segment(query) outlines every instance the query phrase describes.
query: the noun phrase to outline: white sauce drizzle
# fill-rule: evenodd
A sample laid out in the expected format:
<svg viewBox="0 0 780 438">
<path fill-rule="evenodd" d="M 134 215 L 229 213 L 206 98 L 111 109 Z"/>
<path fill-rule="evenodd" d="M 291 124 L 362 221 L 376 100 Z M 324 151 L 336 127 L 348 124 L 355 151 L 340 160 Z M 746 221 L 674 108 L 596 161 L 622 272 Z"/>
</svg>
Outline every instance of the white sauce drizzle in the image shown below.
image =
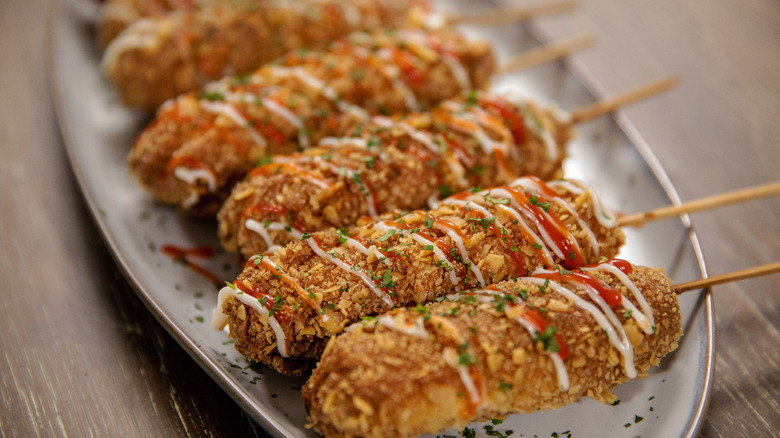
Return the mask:
<svg viewBox="0 0 780 438">
<path fill-rule="evenodd" d="M 465 247 L 465 243 L 462 237 L 456 232 L 448 227 L 442 225 L 435 221 L 434 222 L 433 227 L 445 232 L 450 237 L 452 241 L 456 243 L 464 263 L 466 263 L 477 278 L 478 281 L 482 287 L 486 286 L 484 278 L 481 272 L 474 262 L 473 263 L 469 256 L 468 252 Z"/>
<path fill-rule="evenodd" d="M 212 319 L 211 324 L 213 329 L 220 331 L 227 325 L 227 315 L 224 313 L 223 306 L 230 298 L 234 298 L 257 311 L 259 313 L 268 317 L 268 323 L 275 334 L 278 352 L 283 357 L 288 357 L 287 343 L 287 339 L 281 326 L 274 316 L 269 316 L 268 309 L 261 305 L 259 300 L 243 292 L 237 290 L 229 286 L 225 286 L 220 291 L 218 295 L 218 304 L 217 309 Z"/>
<path fill-rule="evenodd" d="M 456 157 L 451 154 L 444 154 L 442 150 L 435 143 L 430 133 L 418 130 L 405 122 L 394 122 L 390 117 L 377 116 L 371 119 L 378 126 L 388 129 L 397 128 L 402 130 L 412 139 L 422 144 L 428 149 L 436 155 L 445 157 L 448 165 L 453 175 L 458 177 L 459 183 L 464 187 L 468 187 L 468 182 L 465 178 L 465 170 Z"/>
<path fill-rule="evenodd" d="M 367 256 L 371 256 L 372 255 L 378 259 L 378 260 L 387 265 L 392 265 L 390 259 L 380 252 L 376 245 L 372 245 L 367 248 L 360 242 L 351 237 L 347 237 L 344 235 L 340 235 L 340 237 L 345 239 L 344 244 L 351 247 L 356 249 L 363 254 Z"/>
<path fill-rule="evenodd" d="M 391 63 L 393 60 L 392 52 L 388 49 L 384 48 L 377 51 L 376 54 L 379 58 L 386 62 L 381 69 L 382 73 L 393 83 L 394 88 L 402 94 L 406 106 L 408 110 L 415 111 L 419 108 L 416 97 L 408 85 L 404 81 L 400 79 L 400 68 L 396 65 Z"/>
<path fill-rule="evenodd" d="M 402 315 L 400 318 L 386 314 L 378 317 L 378 325 L 383 326 L 395 331 L 411 336 L 415 336 L 424 340 L 428 338 L 428 334 L 424 326 L 424 318 L 421 316 L 415 319 L 414 324 L 409 324 Z"/>
<path fill-rule="evenodd" d="M 557 205 L 574 217 L 582 230 L 585 231 L 589 242 L 594 253 L 594 257 L 599 257 L 600 253 L 600 246 L 597 238 L 594 232 L 573 208 L 561 198 L 557 196 L 549 199 L 549 201 Z M 513 185 L 520 186 L 528 192 L 542 192 L 541 188 L 532 178 L 519 178 L 511 184 Z M 565 181 L 555 181 L 562 183 L 557 185 L 553 182 L 546 184 L 551 188 L 560 187 L 575 195 L 583 193 L 583 191 Z M 575 190 L 570 190 L 571 187 Z"/>
<path fill-rule="evenodd" d="M 564 365 L 559 353 L 547 352 L 555 366 L 559 389 L 566 392 L 569 388 L 570 382 L 567 371 Z M 483 289 L 479 290 L 469 291 L 469 294 L 479 294 L 478 301 L 485 303 L 490 303 L 492 298 L 496 295 L 507 297 L 506 293 L 502 291 L 498 291 Z M 538 337 L 539 333 L 535 326 L 521 317 L 514 318 L 529 334 L 534 339 Z M 460 299 L 458 294 L 448 296 L 448 298 L 455 300 Z M 525 302 L 520 297 L 513 295 L 519 301 Z"/>
<path fill-rule="evenodd" d="M 332 186 L 328 182 L 312 175 L 296 165 L 298 162 L 299 158 L 294 156 L 279 155 L 275 155 L 272 160 L 273 163 L 278 164 L 283 164 L 293 169 L 298 176 L 323 189 L 328 189 Z"/>
<path fill-rule="evenodd" d="M 338 257 L 335 257 L 328 254 L 315 242 L 313 238 L 306 239 L 306 241 L 312 250 L 316 254 L 322 258 L 330 261 L 343 270 L 359 277 L 370 290 L 386 304 L 390 307 L 394 307 L 394 304 L 390 297 L 378 288 L 374 282 L 362 269 L 358 270 L 354 269 Z"/>
<path fill-rule="evenodd" d="M 239 113 L 232 103 L 220 102 L 214 102 L 201 99 L 199 102 L 201 107 L 206 111 L 220 115 L 224 115 L 234 122 L 238 126 L 244 128 L 248 133 L 255 143 L 263 149 L 267 147 L 267 142 L 263 136 L 255 129 L 251 125 L 247 119 Z"/>
<path fill-rule="evenodd" d="M 641 314 L 629 300 L 623 297 L 621 303 L 624 307 L 631 310 L 631 315 L 640 327 L 648 334 L 654 333 L 653 327 L 655 324 L 652 309 L 647 302 L 645 298 L 634 283 L 628 276 L 615 266 L 608 263 L 603 263 L 591 268 L 583 268 L 584 271 L 606 271 L 617 277 L 629 290 L 640 305 L 642 310 Z"/>
<path fill-rule="evenodd" d="M 508 199 L 511 203 L 509 204 L 516 208 L 511 210 L 521 213 L 534 223 L 536 221 L 535 216 L 530 212 L 522 208 L 507 190 L 500 188 L 495 188 L 487 191 L 481 192 L 494 198 Z M 537 229 L 546 243 L 547 247 L 552 249 L 555 254 L 562 260 L 565 260 L 567 256 L 563 252 L 563 248 L 559 247 L 543 227 L 537 225 Z M 542 210 L 542 213 L 547 221 L 552 222 L 551 214 Z M 571 239 L 578 253 L 580 251 L 578 243 L 575 239 Z M 506 207 L 503 205 L 499 205 L 499 207 Z"/>
<path fill-rule="evenodd" d="M 323 159 L 319 156 L 315 156 L 314 160 L 323 164 L 336 174 L 345 176 L 357 185 L 360 192 L 364 197 L 366 202 L 369 215 L 376 216 L 380 213 L 377 210 L 374 197 L 369 187 L 360 175 L 359 173 L 352 169 L 344 166 L 339 166 L 329 161 Z"/>
<path fill-rule="evenodd" d="M 363 138 L 359 137 L 324 137 L 318 142 L 318 146 L 329 147 L 336 147 L 345 145 L 363 149 L 368 149 L 367 141 Z"/>
<path fill-rule="evenodd" d="M 101 67 L 104 72 L 109 72 L 115 68 L 121 56 L 128 51 L 135 49 L 142 52 L 147 51 L 151 51 L 159 45 L 159 40 L 156 22 L 148 18 L 144 18 L 135 22 L 126 28 L 116 37 L 107 46 L 101 63 Z"/>
<path fill-rule="evenodd" d="M 297 115 L 293 113 L 290 109 L 267 97 L 265 97 L 260 100 L 265 108 L 286 120 L 287 122 L 298 130 L 298 139 L 299 143 L 302 148 L 309 148 L 309 140 L 305 133 L 303 123 Z"/>
<path fill-rule="evenodd" d="M 518 105 L 521 109 L 523 113 L 523 121 L 526 128 L 534 132 L 541 137 L 546 149 L 548 160 L 556 160 L 559 155 L 558 146 L 550 131 L 544 128 L 538 120 L 532 113 L 525 102 L 519 102 Z"/>
<path fill-rule="evenodd" d="M 183 166 L 177 166 L 173 173 L 176 178 L 190 185 L 194 185 L 198 181 L 206 181 L 208 191 L 212 193 L 216 191 L 216 178 L 213 172 L 208 169 L 193 169 Z"/>
<path fill-rule="evenodd" d="M 368 120 L 370 116 L 367 112 L 358 106 L 349 103 L 339 98 L 338 94 L 335 89 L 326 85 L 324 81 L 312 75 L 301 67 L 292 67 L 292 68 L 277 66 L 271 66 L 269 70 L 272 74 L 278 77 L 285 77 L 294 76 L 307 86 L 318 91 L 329 100 L 335 103 L 338 109 L 344 113 L 352 116 L 359 120 Z"/>
<path fill-rule="evenodd" d="M 245 222 L 245 228 L 258 234 L 264 239 L 267 247 L 266 251 L 273 252 L 281 248 L 281 246 L 275 243 L 268 233 L 269 230 L 274 231 L 284 231 L 286 235 L 298 240 L 302 237 L 302 233 L 284 222 L 278 221 L 266 223 L 262 223 L 254 219 L 247 219 Z"/>
<path fill-rule="evenodd" d="M 447 269 L 452 268 L 452 264 L 441 249 L 431 241 L 421 236 L 417 233 L 410 233 L 410 230 L 405 230 L 400 228 L 388 226 L 385 222 L 377 222 L 373 224 L 375 228 L 385 233 L 391 229 L 394 229 L 400 235 L 410 235 L 413 240 L 422 245 L 431 247 L 435 257 L 440 261 L 444 263 L 449 275 L 450 280 L 453 285 L 458 284 L 458 280 L 454 269 Z"/>
<path fill-rule="evenodd" d="M 458 83 L 462 91 L 472 89 L 472 85 L 468 73 L 458 58 L 446 53 L 441 54 L 442 60 L 448 67 Z"/>
<path fill-rule="evenodd" d="M 563 187 L 571 193 L 576 194 L 581 194 L 587 191 L 591 200 L 597 220 L 603 226 L 607 228 L 613 228 L 617 226 L 617 215 L 603 203 L 598 193 L 592 186 L 588 186 L 585 182 L 577 179 L 570 179 L 563 181 L 554 181 L 547 184 L 551 187 Z"/>
<path fill-rule="evenodd" d="M 552 288 L 573 302 L 581 309 L 591 314 L 600 326 L 605 332 L 610 343 L 620 352 L 624 359 L 623 363 L 625 372 L 629 378 L 636 378 L 637 374 L 634 361 L 633 347 L 627 338 L 625 331 L 614 314 L 597 292 L 586 286 L 582 285 L 584 289 L 592 300 L 598 304 L 604 312 L 600 311 L 597 307 L 581 298 L 575 293 L 554 281 L 549 281 L 547 286 Z M 525 277 L 520 280 L 543 286 L 548 280 L 530 277 Z M 533 273 L 536 274 L 542 272 L 555 272 L 551 271 L 538 270 Z"/>
<path fill-rule="evenodd" d="M 454 101 L 447 101 L 442 103 L 442 107 L 450 112 L 453 119 L 465 122 L 467 127 L 460 123 L 447 123 L 446 125 L 454 130 L 471 136 L 476 139 L 486 153 L 491 154 L 497 149 L 505 153 L 508 152 L 509 147 L 508 143 L 495 141 L 489 137 L 482 128 L 482 123 L 474 114 L 467 112 L 465 107 L 461 104 Z"/>
</svg>

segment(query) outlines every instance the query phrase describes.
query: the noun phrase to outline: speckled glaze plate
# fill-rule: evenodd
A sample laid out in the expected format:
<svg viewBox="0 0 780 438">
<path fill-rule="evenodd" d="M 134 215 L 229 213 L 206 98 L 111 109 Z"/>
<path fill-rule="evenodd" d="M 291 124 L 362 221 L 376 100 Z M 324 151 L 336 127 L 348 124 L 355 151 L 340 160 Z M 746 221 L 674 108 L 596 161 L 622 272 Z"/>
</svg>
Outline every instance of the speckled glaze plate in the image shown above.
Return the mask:
<svg viewBox="0 0 780 438">
<path fill-rule="evenodd" d="M 163 253 L 165 244 L 183 248 L 208 247 L 215 249 L 214 257 L 190 259 L 223 280 L 232 280 L 240 271 L 233 255 L 220 251 L 214 223 L 190 220 L 153 201 L 129 175 L 124 162 L 133 140 L 148 119 L 121 106 L 99 71 L 99 52 L 94 41 L 95 1 L 69 0 L 50 4 L 49 64 L 51 93 L 70 160 L 92 215 L 116 260 L 149 309 L 190 354 L 252 417 L 273 435 L 294 437 L 316 435 L 305 427 L 306 417 L 299 390 L 303 381 L 285 378 L 267 369 L 250 369 L 246 360 L 234 351 L 224 332 L 214 332 L 208 323 L 215 309 L 217 291 L 210 281 Z M 606 406 L 589 399 L 554 411 L 508 417 L 502 424 L 483 423 L 470 425 L 481 436 L 486 436 L 489 428 L 507 435 L 531 437 L 599 436 L 664 437 L 697 435 L 706 408 L 713 369 L 713 334 L 712 303 L 708 293 L 688 293 L 681 298 L 686 333 L 678 350 L 669 356 L 648 377 L 622 385 L 616 392 L 621 402 L 616 406 Z M 577 137 L 571 144 L 566 170 L 569 176 L 582 178 L 597 188 L 609 206 L 629 214 L 677 201 L 677 195 L 650 150 L 636 134 L 629 122 L 619 115 L 613 119 L 605 118 L 579 126 Z M 676 283 L 699 278 L 706 271 L 696 237 L 685 217 L 627 230 L 627 243 L 620 256 L 638 264 L 663 267 Z M 495 91 L 516 93 L 571 108 L 594 101 L 586 74 L 565 68 L 560 62 L 494 79 Z M 464 29 L 494 42 L 500 60 L 538 44 L 524 26 L 512 25 L 494 29 Z M 458 436 L 464 431 L 450 431 L 448 435 Z"/>
</svg>

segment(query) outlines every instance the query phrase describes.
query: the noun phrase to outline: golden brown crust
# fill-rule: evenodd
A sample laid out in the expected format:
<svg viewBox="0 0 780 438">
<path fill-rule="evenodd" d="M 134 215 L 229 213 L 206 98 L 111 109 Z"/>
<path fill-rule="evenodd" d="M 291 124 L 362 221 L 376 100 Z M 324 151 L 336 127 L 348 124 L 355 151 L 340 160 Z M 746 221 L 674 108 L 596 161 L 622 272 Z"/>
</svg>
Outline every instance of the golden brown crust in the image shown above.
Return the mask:
<svg viewBox="0 0 780 438">
<path fill-rule="evenodd" d="M 410 323 L 424 319 L 425 336 L 407 335 L 376 321 L 359 324 L 331 340 L 318 366 L 303 389 L 303 395 L 314 429 L 328 437 L 394 437 L 433 433 L 447 427 L 459 427 L 473 420 L 500 417 L 511 413 L 553 409 L 589 396 L 603 402 L 612 402 L 611 389 L 628 380 L 621 354 L 608 338 L 594 317 L 556 290 L 521 281 L 499 283 L 503 289 L 516 296 L 528 295 L 515 306 L 495 295 L 492 301 L 481 302 L 472 295 L 462 295 L 451 302 L 435 303 L 424 309 L 402 309 L 395 312 L 393 321 Z M 670 281 L 661 270 L 636 266 L 629 277 L 638 287 L 652 309 L 656 327 L 655 333 L 647 334 L 637 328 L 635 319 L 626 316 L 621 305 L 614 309 L 633 343 L 636 370 L 641 377 L 665 355 L 674 350 L 682 333 L 680 309 Z M 566 344 L 569 356 L 563 361 L 570 386 L 562 391 L 550 353 L 556 350 L 537 336 L 533 336 L 516 318 L 529 308 L 544 309 L 543 318 L 557 333 L 556 341 Z M 474 404 L 458 368 L 466 368 L 476 388 L 481 390 L 481 398 Z M 612 274 L 600 273 L 600 277 L 613 287 L 621 285 Z M 459 363 L 445 360 L 448 349 L 458 352 Z M 580 289 L 575 294 L 588 301 L 587 294 Z"/>
<path fill-rule="evenodd" d="M 422 208 L 432 199 L 473 187 L 489 187 L 508 183 L 522 175 L 533 175 L 547 181 L 561 176 L 561 164 L 565 154 L 565 145 L 570 136 L 570 127 L 552 112 L 529 103 L 513 104 L 496 96 L 479 95 L 450 101 L 439 105 L 427 113 L 414 113 L 393 118 L 381 117 L 349 127 L 341 133 L 350 137 L 330 138 L 330 142 L 294 155 L 274 157 L 273 163 L 252 171 L 248 179 L 236 185 L 218 214 L 220 238 L 226 249 L 240 251 L 245 258 L 269 250 L 266 237 L 247 227 L 248 220 L 256 225 L 285 224 L 294 230 L 311 232 L 331 227 L 352 226 L 359 217 L 395 210 L 401 211 Z M 284 245 L 299 238 L 299 233 L 275 226 L 266 232 L 273 245 Z"/>
<path fill-rule="evenodd" d="M 248 77 L 226 79 L 212 84 L 200 93 L 185 94 L 160 109 L 156 119 L 138 138 L 128 159 L 132 173 L 160 199 L 191 212 L 207 215 L 215 214 L 220 201 L 226 197 L 232 185 L 243 177 L 264 156 L 293 152 L 307 145 L 314 145 L 323 137 L 343 130 L 355 121 L 354 108 L 346 108 L 344 103 L 361 106 L 366 115 L 382 112 L 401 113 L 411 102 L 424 109 L 462 91 L 444 57 L 453 56 L 460 59 L 475 88 L 486 86 L 494 62 L 487 44 L 467 41 L 451 31 L 425 32 L 420 30 L 378 31 L 371 34 L 353 34 L 352 40 L 340 40 L 324 52 L 293 52 L 272 65 L 266 65 Z M 199 178 L 197 183 L 187 183 L 173 174 L 179 167 L 202 170 L 213 175 L 213 190 Z M 413 60 L 404 74 L 399 70 L 396 58 L 404 61 Z M 286 111 L 292 112 L 297 123 L 284 116 Z"/>
<path fill-rule="evenodd" d="M 397 27 L 406 23 L 409 9 L 415 7 L 425 8 L 423 2 L 417 0 L 401 1 L 363 1 L 359 0 L 337 1 L 307 0 L 292 2 L 238 0 L 227 2 L 205 2 L 197 7 L 174 8 L 169 5 L 158 6 L 154 1 L 154 10 L 168 8 L 131 24 L 120 32 L 107 47 L 103 64 L 107 77 L 117 88 L 125 104 L 152 111 L 165 101 L 180 94 L 198 89 L 210 81 L 226 76 L 246 73 L 292 50 L 303 48 L 317 49 L 356 30 L 380 27 Z M 106 20 L 101 40 L 109 39 L 121 24 Z"/>
<path fill-rule="evenodd" d="M 252 258 L 234 283 L 241 292 L 252 296 L 269 308 L 274 303 L 289 357 L 315 357 L 328 337 L 341 332 L 345 326 L 365 316 L 383 313 L 391 307 L 427 302 L 447 294 L 476 287 L 531 272 L 538 267 L 564 263 L 588 264 L 597 262 L 600 256 L 614 257 L 625 238 L 621 230 L 598 224 L 588 192 L 578 195 L 561 188 L 558 193 L 567 209 L 552 201 L 549 205 L 550 216 L 559 218 L 581 251 L 579 256 L 564 260 L 554 257 L 546 261 L 544 254 L 545 247 L 528 236 L 523 226 L 538 232 L 539 224 L 524 215 L 519 221 L 510 213 L 514 208 L 498 189 L 471 196 L 471 207 L 445 200 L 439 208 L 428 212 L 414 212 L 394 220 L 378 221 L 342 232 L 332 230 L 315 233 L 285 247 L 270 256 Z M 232 335 L 243 342 L 235 344 L 240 352 L 250 358 L 273 366 L 280 345 L 267 317 L 262 317 L 251 325 L 231 326 Z M 222 310 L 232 320 L 236 312 L 250 314 L 257 311 L 250 306 L 224 306 Z M 593 246 L 582 223 L 586 224 L 596 237 L 598 248 Z M 525 196 L 532 197 L 537 191 L 528 188 Z M 537 202 L 543 205 L 548 198 L 539 195 Z M 489 215 L 485 215 L 476 209 L 480 204 Z M 527 207 L 540 214 L 541 207 Z M 481 274 L 484 284 L 477 280 Z"/>
</svg>

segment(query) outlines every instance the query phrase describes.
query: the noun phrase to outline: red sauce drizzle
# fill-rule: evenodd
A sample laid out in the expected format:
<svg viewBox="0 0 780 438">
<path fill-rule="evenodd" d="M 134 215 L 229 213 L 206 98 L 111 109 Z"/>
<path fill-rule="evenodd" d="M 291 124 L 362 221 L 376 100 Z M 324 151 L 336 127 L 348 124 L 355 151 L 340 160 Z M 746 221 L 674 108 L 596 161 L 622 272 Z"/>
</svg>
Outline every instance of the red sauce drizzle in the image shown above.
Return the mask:
<svg viewBox="0 0 780 438">
<path fill-rule="evenodd" d="M 595 267 L 604 264 L 608 264 L 614 266 L 622 272 L 627 275 L 633 272 L 633 267 L 630 262 L 622 259 L 610 259 L 588 267 Z"/>
<path fill-rule="evenodd" d="M 395 47 L 392 51 L 393 60 L 398 66 L 404 75 L 412 85 L 416 87 L 422 85 L 423 81 L 423 77 L 419 69 L 415 65 L 413 56 L 407 52 Z"/>
<path fill-rule="evenodd" d="M 203 267 L 189 261 L 187 257 L 190 256 L 201 258 L 210 258 L 214 256 L 214 250 L 210 247 L 204 246 L 186 249 L 167 244 L 162 246 L 162 252 L 173 259 L 182 263 L 190 269 L 202 276 L 214 284 L 218 286 L 222 285 L 222 280 L 218 277 Z"/>
<path fill-rule="evenodd" d="M 550 238 L 557 247 L 561 249 L 564 257 L 562 264 L 568 268 L 573 269 L 584 265 L 584 259 L 576 244 L 576 240 L 557 216 L 551 213 L 546 214 L 541 207 L 532 204 L 528 197 L 520 190 L 512 187 L 504 186 L 502 188 L 508 191 L 519 205 L 525 210 L 530 213 L 539 227 L 544 228 Z M 537 203 L 542 203 L 547 202 L 543 196 L 537 194 Z"/>
<path fill-rule="evenodd" d="M 511 180 L 516 178 L 520 175 L 515 174 L 511 169 L 505 154 L 503 151 L 497 149 L 493 151 L 493 155 L 500 170 L 504 175 L 505 180 Z"/>
<path fill-rule="evenodd" d="M 450 130 L 447 134 L 442 136 L 449 147 L 449 149 L 458 151 L 462 157 L 461 160 L 466 166 L 470 168 L 474 166 L 475 162 L 473 157 L 467 150 L 454 136 Z"/>
<path fill-rule="evenodd" d="M 286 218 L 287 214 L 290 210 L 285 209 L 281 206 L 275 204 L 257 203 L 246 208 L 242 213 L 242 223 L 245 222 L 245 218 L 264 217 L 264 213 L 269 213 L 280 218 Z M 301 232 L 308 232 L 306 224 L 299 219 L 295 219 L 290 227 Z"/>
<path fill-rule="evenodd" d="M 549 279 L 553 281 L 573 283 L 577 283 L 594 289 L 604 300 L 609 306 L 613 307 L 619 305 L 622 301 L 622 294 L 615 289 L 609 286 L 593 275 L 586 272 L 572 271 L 567 271 L 564 273 L 557 271 L 556 272 L 535 274 L 533 277 Z"/>
<path fill-rule="evenodd" d="M 329 186 L 331 185 L 320 176 L 314 173 L 298 167 L 289 163 L 271 163 L 256 167 L 250 171 L 248 177 L 253 178 L 257 176 L 267 176 L 282 172 L 293 174 L 297 174 L 317 180 L 322 182 Z"/>
<path fill-rule="evenodd" d="M 518 248 L 513 239 L 511 239 L 507 229 L 507 234 L 502 234 L 500 227 L 494 221 L 489 224 L 487 229 L 498 238 L 501 244 L 507 249 L 516 269 L 515 271 L 517 276 L 522 276 L 526 274 L 525 263 L 525 255 L 519 251 L 512 251 L 512 247 Z M 463 212 L 464 217 L 468 218 L 469 215 L 473 215 L 480 219 L 488 219 L 481 211 L 475 210 L 470 210 L 466 211 L 466 207 L 461 205 L 456 206 Z M 450 196 L 455 199 L 463 200 L 474 193 L 466 191 Z M 525 230 L 521 228 L 519 232 L 526 234 Z M 526 239 L 530 241 L 530 236 L 525 235 Z"/>
<path fill-rule="evenodd" d="M 257 299 L 260 303 L 264 296 L 266 299 L 263 305 L 267 310 L 272 311 L 274 304 L 274 297 L 266 292 L 261 290 L 255 285 L 250 283 L 251 289 L 242 281 L 236 280 L 233 284 L 241 291 Z M 291 319 L 290 313 L 293 311 L 288 305 L 283 304 L 273 311 L 273 316 L 282 324 L 286 325 L 290 323 Z"/>
<path fill-rule="evenodd" d="M 545 319 L 539 311 L 535 308 L 525 307 L 525 313 L 520 317 L 535 327 L 536 331 L 541 334 L 550 326 L 549 322 Z M 561 336 L 556 332 L 555 336 L 559 349 L 557 353 L 562 360 L 566 360 L 569 356 L 570 353 Z"/>
<path fill-rule="evenodd" d="M 394 262 L 403 262 L 405 258 L 393 251 L 388 251 L 381 249 L 377 246 L 377 250 L 384 256 Z M 373 243 L 364 238 L 360 236 L 355 235 L 355 236 L 348 235 L 347 237 L 349 237 L 357 241 L 362 245 L 368 249 Z"/>
<path fill-rule="evenodd" d="M 477 402 L 473 402 L 470 396 L 467 397 L 467 404 L 460 413 L 461 418 L 464 419 L 473 418 L 477 412 L 478 405 L 485 399 L 484 391 L 483 376 L 476 365 L 471 365 L 468 369 L 468 373 L 472 380 L 477 391 L 479 399 Z"/>
<path fill-rule="evenodd" d="M 168 162 L 166 166 L 166 173 L 172 173 L 178 166 L 184 166 L 193 169 L 198 169 L 205 170 L 212 174 L 216 179 L 216 175 L 213 170 L 209 168 L 206 164 L 196 158 L 189 156 L 176 156 L 171 158 Z"/>
<path fill-rule="evenodd" d="M 546 184 L 543 180 L 536 176 L 529 175 L 525 178 L 532 180 L 536 184 L 543 195 L 550 198 L 558 197 L 558 193 L 553 189 Z"/>
<path fill-rule="evenodd" d="M 421 230 L 416 233 L 425 239 L 430 241 L 437 247 L 443 251 L 445 255 L 449 254 L 452 250 L 453 246 L 450 244 L 426 231 Z M 416 228 L 407 223 L 402 221 L 396 221 L 392 223 L 402 229 L 406 230 L 410 230 Z M 422 212 L 417 212 L 422 214 L 426 214 L 428 213 Z M 431 218 L 433 221 L 439 221 L 436 219 Z"/>
<path fill-rule="evenodd" d="M 511 131 L 514 141 L 516 147 L 522 146 L 526 141 L 525 125 L 522 119 L 517 113 L 515 109 L 511 107 L 507 102 L 496 100 L 480 100 L 480 106 L 487 109 L 493 109 L 497 112 L 504 123 Z"/>
<path fill-rule="evenodd" d="M 397 301 L 394 295 L 390 292 L 389 288 L 383 287 L 376 280 L 370 279 L 376 288 L 383 292 L 384 295 L 395 305 Z M 319 249 L 324 251 L 321 242 L 318 237 L 313 235 L 314 236 L 309 237 Z M 340 258 L 341 261 L 348 265 L 350 271 L 353 271 L 356 264 L 352 263 L 347 260 Z"/>
<path fill-rule="evenodd" d="M 450 221 L 442 219 L 434 219 L 434 224 L 437 224 L 444 228 L 453 232 L 459 236 L 463 240 L 464 245 L 469 242 L 469 237 L 463 233 L 459 227 Z"/>
<path fill-rule="evenodd" d="M 246 267 L 250 267 L 254 266 L 261 267 L 272 273 L 274 275 L 279 276 L 282 281 L 290 286 L 301 298 L 305 300 L 310 307 L 316 312 L 320 310 L 319 306 L 311 299 L 306 291 L 299 285 L 297 281 L 281 270 L 273 266 L 273 264 L 264 257 L 258 263 L 254 263 L 257 257 L 252 257 L 246 262 Z"/>
</svg>

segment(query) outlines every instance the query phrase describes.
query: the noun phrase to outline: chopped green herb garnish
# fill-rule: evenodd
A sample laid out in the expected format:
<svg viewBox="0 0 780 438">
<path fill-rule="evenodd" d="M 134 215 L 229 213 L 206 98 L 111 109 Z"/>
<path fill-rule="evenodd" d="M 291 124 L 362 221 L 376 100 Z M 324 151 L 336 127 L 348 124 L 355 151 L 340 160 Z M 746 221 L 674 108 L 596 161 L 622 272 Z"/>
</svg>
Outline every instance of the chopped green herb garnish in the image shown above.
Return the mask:
<svg viewBox="0 0 780 438">
<path fill-rule="evenodd" d="M 557 353 L 560 351 L 560 347 L 555 336 L 556 332 L 555 328 L 552 326 L 548 326 L 543 332 L 538 334 L 534 341 L 537 342 L 541 342 L 544 346 L 544 350 L 553 353 Z"/>
<path fill-rule="evenodd" d="M 197 98 L 200 99 L 211 101 L 217 101 L 224 100 L 224 96 L 221 92 L 216 92 L 202 91 L 197 94 Z"/>
<path fill-rule="evenodd" d="M 377 239 L 380 241 L 385 241 L 390 238 L 394 233 L 395 235 L 396 230 L 395 228 L 391 228 L 382 236 Z"/>
<path fill-rule="evenodd" d="M 384 288 L 391 288 L 395 286 L 396 284 L 392 279 L 392 271 L 391 269 L 387 269 L 383 274 L 382 279 L 382 281 L 379 287 Z"/>
<path fill-rule="evenodd" d="M 440 196 L 440 197 L 445 198 L 450 196 L 454 193 L 450 187 L 446 185 L 439 185 L 438 189 Z"/>
<path fill-rule="evenodd" d="M 458 363 L 460 366 L 464 366 L 468 367 L 474 365 L 476 362 L 475 358 L 469 353 L 468 352 L 464 352 L 459 355 L 458 359 Z"/>
</svg>

